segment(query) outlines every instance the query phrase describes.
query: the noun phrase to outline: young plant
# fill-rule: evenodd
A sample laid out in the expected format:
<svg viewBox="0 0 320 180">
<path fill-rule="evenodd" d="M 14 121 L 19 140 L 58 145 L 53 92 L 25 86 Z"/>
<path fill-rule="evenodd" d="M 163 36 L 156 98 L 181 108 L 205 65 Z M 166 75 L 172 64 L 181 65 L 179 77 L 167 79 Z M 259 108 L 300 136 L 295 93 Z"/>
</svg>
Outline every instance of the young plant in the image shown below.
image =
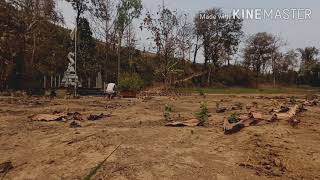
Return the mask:
<svg viewBox="0 0 320 180">
<path fill-rule="evenodd" d="M 292 104 L 296 104 L 297 102 L 296 97 L 295 96 L 291 96 L 289 99 L 289 102 Z"/>
<path fill-rule="evenodd" d="M 216 109 L 219 109 L 220 107 L 220 102 L 216 102 Z"/>
<path fill-rule="evenodd" d="M 203 126 L 208 123 L 208 119 L 210 116 L 207 105 L 207 103 L 203 102 L 202 102 L 200 106 L 200 112 L 196 113 L 196 116 L 199 121 L 200 121 L 199 126 Z"/>
<path fill-rule="evenodd" d="M 143 88 L 144 83 L 139 74 L 135 73 L 124 73 L 121 78 L 120 80 L 119 89 L 123 91 L 128 91 L 137 92 Z"/>
<path fill-rule="evenodd" d="M 164 113 L 164 117 L 166 121 L 171 121 L 172 120 L 171 115 L 171 114 L 173 111 L 173 110 L 172 106 L 168 105 L 167 103 L 165 106 Z"/>
<path fill-rule="evenodd" d="M 237 113 L 232 113 L 234 114 L 230 115 L 229 119 L 228 117 L 228 122 L 232 124 L 234 123 L 238 123 L 239 121 L 239 117 Z"/>
<path fill-rule="evenodd" d="M 205 96 L 205 92 L 201 89 L 199 89 L 198 92 L 200 96 Z"/>
</svg>

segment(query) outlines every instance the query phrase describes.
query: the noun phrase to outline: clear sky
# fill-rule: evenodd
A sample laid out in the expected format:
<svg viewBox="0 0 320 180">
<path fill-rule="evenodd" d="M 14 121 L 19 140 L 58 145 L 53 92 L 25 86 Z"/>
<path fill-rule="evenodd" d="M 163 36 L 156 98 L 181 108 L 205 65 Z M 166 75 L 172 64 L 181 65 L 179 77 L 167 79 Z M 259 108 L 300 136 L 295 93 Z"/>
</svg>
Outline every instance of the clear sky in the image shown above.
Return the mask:
<svg viewBox="0 0 320 180">
<path fill-rule="evenodd" d="M 244 20 L 244 31 L 247 36 L 258 32 L 267 32 L 279 35 L 288 43 L 287 48 L 301 48 L 307 46 L 313 46 L 320 47 L 320 0 L 165 0 L 165 4 L 172 9 L 176 9 L 181 12 L 187 13 L 193 16 L 199 11 L 214 7 L 221 8 L 226 12 L 231 12 L 235 7 L 236 9 L 243 8 L 247 9 L 254 8 L 260 8 L 268 10 L 273 9 L 290 9 L 307 8 L 312 10 L 311 19 L 305 20 L 292 19 L 288 20 L 274 20 L 269 19 L 261 20 Z M 66 26 L 71 27 L 75 25 L 74 21 L 75 14 L 70 5 L 62 0 L 58 0 L 58 8 L 64 16 L 66 24 Z M 143 0 L 144 9 L 153 10 L 157 10 L 158 5 L 162 4 L 162 0 Z M 146 34 L 137 30 L 138 38 L 140 41 L 140 48 L 148 45 L 149 43 L 145 40 Z"/>
</svg>

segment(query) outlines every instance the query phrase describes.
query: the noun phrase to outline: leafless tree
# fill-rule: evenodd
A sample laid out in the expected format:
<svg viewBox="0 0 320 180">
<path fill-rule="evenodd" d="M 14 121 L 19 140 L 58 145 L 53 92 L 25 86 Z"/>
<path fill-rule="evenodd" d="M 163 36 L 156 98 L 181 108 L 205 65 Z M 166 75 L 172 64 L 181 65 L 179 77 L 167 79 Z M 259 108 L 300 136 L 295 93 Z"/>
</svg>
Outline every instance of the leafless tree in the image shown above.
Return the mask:
<svg viewBox="0 0 320 180">
<path fill-rule="evenodd" d="M 100 39 L 104 39 L 105 43 L 105 59 L 104 63 L 105 75 L 105 79 L 107 79 L 108 74 L 108 70 L 110 63 L 109 55 L 110 53 L 111 47 L 115 47 L 116 42 L 114 37 L 116 36 L 115 32 L 116 12 L 117 14 L 116 8 L 118 4 L 118 0 L 91 0 L 92 4 L 92 6 L 90 9 L 91 21 L 94 26 L 93 32 L 94 32 L 96 37 Z"/>
<path fill-rule="evenodd" d="M 193 26 L 191 22 L 189 22 L 187 14 L 184 14 L 179 17 L 179 19 L 177 37 L 177 51 L 178 55 L 181 59 L 183 63 L 188 59 L 189 61 L 190 59 L 190 55 L 194 37 L 193 30 Z M 187 54 L 189 54 L 188 58 L 187 59 Z"/>
<path fill-rule="evenodd" d="M 168 85 L 170 80 L 170 74 L 175 73 L 177 70 L 176 66 L 178 62 L 175 59 L 175 54 L 178 47 L 177 39 L 179 30 L 179 26 L 178 15 L 176 11 L 172 11 L 163 5 L 161 6 L 156 14 L 152 14 L 151 12 L 147 12 L 146 16 L 144 19 L 144 26 L 151 32 L 153 40 L 156 46 L 156 50 L 159 57 L 160 62 L 161 66 L 157 72 L 162 78 L 164 82 Z"/>
</svg>

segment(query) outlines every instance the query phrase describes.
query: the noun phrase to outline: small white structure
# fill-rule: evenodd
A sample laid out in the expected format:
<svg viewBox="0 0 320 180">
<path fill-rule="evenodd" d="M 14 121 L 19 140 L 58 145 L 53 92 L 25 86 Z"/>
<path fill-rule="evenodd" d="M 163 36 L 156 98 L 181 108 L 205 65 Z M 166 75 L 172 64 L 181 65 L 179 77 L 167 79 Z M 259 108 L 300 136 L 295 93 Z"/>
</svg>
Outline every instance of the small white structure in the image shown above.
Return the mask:
<svg viewBox="0 0 320 180">
<path fill-rule="evenodd" d="M 116 84 L 114 83 L 109 83 L 107 86 L 106 90 L 105 91 L 108 95 L 115 94 L 116 93 L 115 88 L 116 88 Z"/>
</svg>

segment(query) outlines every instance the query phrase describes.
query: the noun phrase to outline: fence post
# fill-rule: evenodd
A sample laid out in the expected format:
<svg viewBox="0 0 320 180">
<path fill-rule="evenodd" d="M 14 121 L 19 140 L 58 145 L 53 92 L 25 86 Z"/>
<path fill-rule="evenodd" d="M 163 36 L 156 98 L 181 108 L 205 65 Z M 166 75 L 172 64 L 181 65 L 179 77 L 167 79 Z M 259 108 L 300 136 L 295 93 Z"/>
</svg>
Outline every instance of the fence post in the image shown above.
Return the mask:
<svg viewBox="0 0 320 180">
<path fill-rule="evenodd" d="M 50 85 L 51 89 L 53 86 L 53 76 L 51 74 L 50 78 L 51 77 L 50 81 L 51 79 L 50 83 L 51 87 Z"/>
<path fill-rule="evenodd" d="M 43 85 L 44 89 L 46 89 L 47 79 L 46 75 L 44 75 L 44 84 Z"/>
<path fill-rule="evenodd" d="M 57 79 L 55 75 L 54 78 L 54 87 L 57 88 Z"/>
<path fill-rule="evenodd" d="M 62 87 L 61 86 L 61 77 L 59 73 L 58 80 L 58 88 Z"/>
</svg>

